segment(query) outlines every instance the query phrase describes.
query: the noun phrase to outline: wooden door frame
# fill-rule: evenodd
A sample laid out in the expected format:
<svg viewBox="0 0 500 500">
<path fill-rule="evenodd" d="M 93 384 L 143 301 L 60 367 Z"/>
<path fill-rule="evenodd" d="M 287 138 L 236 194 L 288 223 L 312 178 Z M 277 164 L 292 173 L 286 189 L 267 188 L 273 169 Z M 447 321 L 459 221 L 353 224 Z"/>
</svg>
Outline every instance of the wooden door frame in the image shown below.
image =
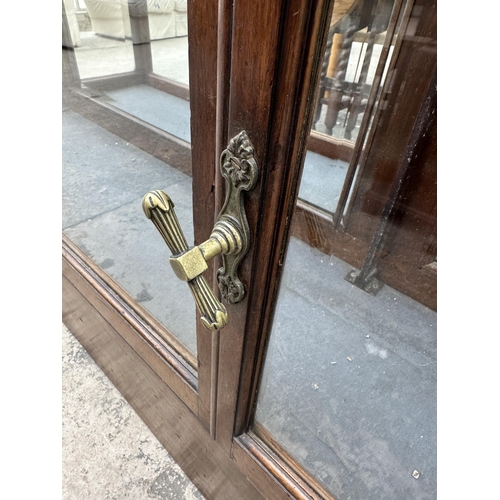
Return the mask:
<svg viewBox="0 0 500 500">
<path fill-rule="evenodd" d="M 245 129 L 255 148 L 259 172 L 258 186 L 247 196 L 246 207 L 253 244 L 241 267 L 241 277 L 249 292 L 243 303 L 227 306 L 230 320 L 225 329 L 212 335 L 198 329 L 198 378 L 192 374 L 174 342 L 167 345 L 157 333 L 162 327 L 131 300 L 123 290 L 67 239 L 63 237 L 63 321 L 204 495 L 210 499 L 236 499 L 332 498 L 329 494 L 269 437 L 261 430 L 257 435 L 251 427 L 259 380 L 296 204 L 299 184 L 314 110 L 314 103 L 333 0 L 292 0 L 245 2 L 220 0 L 218 10 L 216 3 L 193 0 L 189 5 L 189 32 L 199 34 L 190 40 L 190 64 L 195 64 L 199 71 L 190 71 L 191 105 L 192 115 L 203 119 L 192 121 L 192 145 L 191 155 L 193 182 L 195 243 L 207 238 L 222 202 L 224 187 L 217 172 L 219 156 L 229 139 Z M 219 26 L 214 30 L 194 30 L 198 25 Z M 208 274 L 209 282 L 214 283 L 215 261 Z M 79 95 L 92 105 L 92 96 Z"/>
<path fill-rule="evenodd" d="M 324 43 L 317 43 L 319 33 L 326 39 L 331 0 L 263 2 L 257 4 L 220 2 L 221 10 L 197 1 L 190 2 L 189 20 L 192 32 L 202 37 L 190 39 L 190 62 L 205 71 L 191 71 L 191 113 L 203 119 L 192 122 L 192 169 L 195 180 L 193 198 L 204 203 L 194 204 L 195 242 L 205 239 L 224 196 L 222 183 L 212 184 L 220 153 L 230 137 L 245 129 L 254 144 L 260 171 L 258 187 L 247 202 L 247 214 L 255 243 L 242 268 L 242 278 L 248 286 L 248 298 L 241 304 L 228 307 L 231 324 L 218 335 L 198 335 L 199 369 L 196 381 L 173 345 L 166 345 L 157 334 L 158 324 L 128 297 L 126 293 L 67 238 L 63 236 L 63 321 L 201 491 L 208 498 L 316 498 L 317 494 L 280 458 L 250 434 L 239 433 L 239 439 L 234 439 L 235 415 L 239 429 L 249 409 L 244 396 L 238 394 L 240 366 L 249 364 L 250 349 L 257 360 L 259 323 L 255 315 L 260 309 L 259 280 L 252 279 L 261 254 L 272 255 L 274 264 L 283 248 L 275 246 L 267 229 L 273 218 L 278 222 L 285 219 L 284 209 L 294 197 L 310 128 L 310 116 Z M 268 283 L 275 278 L 270 261 L 259 275 L 260 281 Z M 219 30 L 205 30 L 205 36 L 193 27 L 204 25 L 219 26 Z M 231 78 L 231 87 L 227 79 L 215 80 L 214 60 L 220 74 Z M 286 186 L 287 194 L 284 200 L 272 186 Z M 280 236 L 286 240 L 289 224 L 281 225 Z M 244 335 L 242 325 L 249 323 L 251 333 Z M 218 367 L 212 363 L 212 354 L 220 356 Z M 81 98 L 92 104 L 92 96 L 79 94 Z M 208 53 L 217 55 L 217 59 L 205 60 Z M 208 104 L 205 96 L 218 95 Z"/>
<path fill-rule="evenodd" d="M 133 46 L 136 69 L 130 73 L 83 79 L 86 89 L 78 88 L 77 92 L 83 99 L 84 105 L 80 106 L 79 112 L 156 157 L 171 164 L 192 177 L 190 144 L 115 107 L 101 97 L 107 90 L 142 83 L 189 101 L 189 86 L 194 92 L 201 88 L 203 97 L 208 89 L 214 95 L 214 85 L 210 85 L 216 70 L 214 42 L 217 34 L 209 30 L 190 44 L 190 59 L 196 62 L 196 68 L 214 68 L 210 71 L 202 71 L 205 79 L 195 82 L 197 86 L 179 84 L 154 73 L 151 56 L 151 45 L 147 21 L 132 14 Z M 362 268 L 376 228 L 366 220 L 362 225 L 351 223 L 351 214 L 354 221 L 359 218 L 359 212 L 366 190 L 360 189 L 361 173 L 368 178 L 373 175 L 374 169 L 365 165 L 367 147 L 361 147 L 362 140 L 356 146 L 312 131 L 309 137 L 307 149 L 324 156 L 349 162 L 349 168 L 335 213 L 329 214 L 303 200 L 298 200 L 299 210 L 303 216 L 295 218 L 293 233 L 313 246 L 322 245 L 323 250 L 344 260 L 355 268 Z M 403 254 L 395 255 L 392 250 L 384 253 L 377 269 L 377 275 L 381 282 L 393 287 L 435 311 L 437 307 L 437 292 L 435 252 L 430 252 L 414 264 Z M 412 72 L 418 80 L 425 81 L 430 52 L 422 57 L 418 48 L 420 41 L 426 38 L 432 42 L 434 34 L 425 31 L 427 22 L 417 22 L 414 42 L 398 36 L 388 73 L 392 73 L 397 54 L 402 47 L 406 47 L 407 59 L 414 59 Z M 397 25 L 402 33 L 412 10 L 412 2 L 398 0 L 394 6 L 394 15 L 389 24 L 383 51 L 387 55 L 389 46 L 393 44 L 392 34 Z M 420 207 L 408 207 L 410 215 L 406 218 L 420 219 L 424 215 L 429 247 L 432 251 L 435 246 L 436 214 L 424 214 Z M 395 171 L 392 165 L 376 168 L 377 176 L 385 182 Z M 385 203 L 385 198 L 371 188 L 372 210 L 380 211 L 375 202 Z M 206 19 L 216 20 L 209 3 L 205 8 Z M 395 118 L 397 124 L 409 121 L 410 112 Z M 398 127 L 399 140 L 404 140 L 409 128 Z M 400 241 L 398 245 L 399 249 L 414 246 L 414 242 Z M 417 2 L 428 13 L 429 2 Z M 223 48 L 224 36 L 219 28 L 219 39 Z M 326 73 L 326 59 L 323 59 L 322 76 Z M 433 191 L 432 178 L 425 189 Z M 406 5 L 401 18 L 399 12 L 402 5 Z M 221 52 L 220 62 L 228 59 Z M 197 41 L 206 44 L 195 47 Z M 333 219 L 333 229 L 327 219 Z M 367 140 L 372 143 L 372 133 Z M 350 247 L 348 252 L 343 251 L 346 246 Z M 308 224 L 315 219 L 318 223 Z M 382 192 L 385 187 L 379 183 Z M 196 26 L 191 18 L 192 27 Z M 194 8 L 203 8 L 194 4 Z"/>
</svg>

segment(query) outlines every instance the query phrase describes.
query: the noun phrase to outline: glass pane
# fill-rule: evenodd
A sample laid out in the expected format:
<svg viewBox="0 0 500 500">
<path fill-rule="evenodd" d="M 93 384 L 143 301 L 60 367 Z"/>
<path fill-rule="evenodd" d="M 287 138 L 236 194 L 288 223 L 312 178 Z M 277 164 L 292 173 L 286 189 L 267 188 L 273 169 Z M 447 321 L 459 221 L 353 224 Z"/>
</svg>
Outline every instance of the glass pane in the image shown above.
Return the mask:
<svg viewBox="0 0 500 500">
<path fill-rule="evenodd" d="M 334 3 L 320 80 L 318 97 L 313 124 L 313 137 L 306 157 L 299 198 L 329 213 L 335 213 L 350 162 L 355 160 L 355 143 L 360 132 L 365 133 L 369 118 L 369 112 L 376 103 L 380 87 L 383 83 L 393 54 L 395 39 L 395 22 L 401 3 L 393 0 L 373 2 L 358 2 L 351 0 L 345 0 Z"/>
<path fill-rule="evenodd" d="M 370 126 L 359 134 L 353 147 L 362 149 L 351 195 L 338 225 L 331 216 L 306 204 L 297 203 L 258 395 L 253 431 L 278 453 L 295 462 L 336 499 L 376 500 L 427 499 L 436 498 L 436 279 L 437 275 L 436 206 L 435 33 L 434 11 L 400 9 L 397 22 L 400 32 L 412 35 L 393 42 L 394 77 L 385 87 L 382 78 L 375 91 L 382 96 L 367 118 Z M 311 171 L 304 169 L 301 190 Z M 326 175 L 318 168 L 316 174 L 324 183 Z M 330 169 L 341 168 L 332 161 Z"/>
<path fill-rule="evenodd" d="M 170 251 L 153 225 L 145 216 L 142 209 L 142 197 L 151 189 L 162 189 L 173 199 L 177 215 L 188 242 L 193 242 L 192 181 L 190 175 L 190 118 L 187 85 L 182 97 L 170 94 L 163 88 L 156 88 L 152 79 L 150 32 L 158 43 L 174 40 L 168 47 L 169 58 L 183 60 L 187 69 L 187 13 L 182 2 L 165 1 L 153 2 L 139 1 L 67 0 L 65 4 L 74 52 L 63 47 L 63 61 L 67 60 L 63 90 L 63 232 L 147 311 L 163 324 L 173 336 L 165 339 L 179 349 L 192 366 L 196 366 L 196 317 L 194 301 L 186 284 L 176 278 L 168 262 Z M 176 136 L 174 147 L 167 142 L 170 136 Z M 181 79 L 188 77 L 184 71 Z"/>
<path fill-rule="evenodd" d="M 262 378 L 256 413 L 257 434 L 261 426 L 290 454 L 337 499 L 369 499 L 434 498 L 436 483 L 436 313 L 386 284 L 375 298 L 343 279 L 352 268 L 345 261 L 317 250 L 296 238 L 291 239 Z M 413 478 L 414 471 L 421 477 Z"/>
<path fill-rule="evenodd" d="M 153 67 L 154 73 L 168 79 L 189 86 L 188 46 L 186 35 L 178 37 L 159 40 L 152 40 L 151 44 L 153 61 Z"/>
<path fill-rule="evenodd" d="M 64 0 L 65 7 L 75 48 L 75 52 L 78 63 L 81 78 L 90 78 L 134 71 L 135 67 L 133 48 L 131 36 L 131 27 L 127 1 L 77 0 Z"/>
<path fill-rule="evenodd" d="M 187 26 L 187 0 L 164 0 L 155 3 L 154 10 L 149 17 L 153 70 L 155 74 L 175 82 L 188 86 L 189 82 L 188 51 Z"/>
</svg>

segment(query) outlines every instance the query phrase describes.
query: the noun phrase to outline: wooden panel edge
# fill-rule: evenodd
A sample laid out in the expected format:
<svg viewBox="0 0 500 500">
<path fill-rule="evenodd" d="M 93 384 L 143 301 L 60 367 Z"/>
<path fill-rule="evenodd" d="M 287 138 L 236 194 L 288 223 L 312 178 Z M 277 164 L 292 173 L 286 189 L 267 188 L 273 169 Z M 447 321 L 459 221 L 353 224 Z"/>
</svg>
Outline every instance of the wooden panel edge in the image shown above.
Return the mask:
<svg viewBox="0 0 500 500">
<path fill-rule="evenodd" d="M 262 425 L 254 421 L 250 435 L 256 443 L 265 449 L 269 449 L 277 461 L 281 463 L 289 470 L 293 471 L 293 476 L 298 478 L 309 487 L 312 491 L 323 499 L 334 500 L 334 497 L 320 484 L 316 478 L 306 472 L 302 466 L 287 452 L 284 449 Z"/>
<path fill-rule="evenodd" d="M 296 471 L 254 434 L 250 431 L 234 438 L 231 453 L 233 458 L 241 469 L 246 470 L 250 480 L 258 485 L 265 485 L 269 488 L 273 482 L 279 485 L 279 491 L 276 487 L 272 489 L 274 496 L 268 498 L 276 499 L 289 498 L 300 500 L 334 500 L 328 493 L 314 484 L 314 487 L 295 472 Z"/>
<path fill-rule="evenodd" d="M 82 85 L 104 91 L 113 90 L 142 83 L 144 79 L 142 75 L 134 71 L 128 72 L 110 75 L 94 77 L 84 78 L 81 81 Z"/>
<path fill-rule="evenodd" d="M 120 109 L 99 99 L 101 96 L 94 96 L 91 89 L 75 89 L 73 93 L 74 99 L 72 105 L 73 110 L 126 141 L 131 143 L 153 156 L 191 177 L 192 177 L 191 160 L 191 144 Z"/>
<path fill-rule="evenodd" d="M 363 265 L 366 254 L 369 248 L 369 243 L 346 232 L 334 228 L 329 215 L 318 209 L 299 200 L 296 206 L 296 212 L 292 225 L 292 235 L 302 241 L 328 255 L 333 255 L 356 269 L 360 269 Z M 437 298 L 436 279 L 432 275 L 412 266 L 395 256 L 384 253 L 378 264 L 379 279 L 388 286 L 406 295 L 410 298 L 435 311 L 437 310 Z"/>
<path fill-rule="evenodd" d="M 147 74 L 146 83 L 156 89 L 168 94 L 182 99 L 188 101 L 190 100 L 190 90 L 188 85 L 180 83 L 162 76 L 154 73 Z"/>
<path fill-rule="evenodd" d="M 63 275 L 85 298 L 94 309 L 96 314 L 112 325 L 114 329 L 137 353 L 150 366 L 155 370 L 165 383 L 169 384 L 174 392 L 179 396 L 194 413 L 198 414 L 197 378 L 187 366 L 177 353 L 170 348 L 152 328 L 143 321 L 113 289 L 100 281 L 98 277 L 88 268 L 82 265 L 76 259 L 72 259 L 67 247 L 65 247 L 62 264 Z M 69 312 L 63 308 L 63 317 Z M 75 329 L 80 325 L 76 324 Z"/>
<path fill-rule="evenodd" d="M 307 150 L 335 160 L 337 159 L 349 163 L 351 159 L 354 149 L 354 144 L 350 141 L 327 136 L 314 131 L 311 131 L 307 145 Z"/>
<path fill-rule="evenodd" d="M 263 500 L 263 496 L 216 443 L 197 417 L 184 403 L 169 386 L 108 321 L 96 311 L 94 307 L 70 281 L 63 275 L 63 287 L 66 292 L 63 296 L 63 308 L 66 312 L 64 323 L 131 406 L 203 495 L 209 500 L 233 500 L 237 498 L 248 500 Z"/>
</svg>

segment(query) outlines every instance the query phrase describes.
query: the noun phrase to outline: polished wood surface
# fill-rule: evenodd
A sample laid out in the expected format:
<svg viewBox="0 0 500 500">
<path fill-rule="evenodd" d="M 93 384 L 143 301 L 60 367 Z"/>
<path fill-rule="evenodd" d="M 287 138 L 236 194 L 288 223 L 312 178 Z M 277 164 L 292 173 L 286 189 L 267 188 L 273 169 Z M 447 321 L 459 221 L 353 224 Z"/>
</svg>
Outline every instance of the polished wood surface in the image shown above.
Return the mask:
<svg viewBox="0 0 500 500">
<path fill-rule="evenodd" d="M 259 173 L 259 186 L 249 193 L 246 204 L 247 215 L 254 243 L 240 269 L 242 279 L 249 289 L 247 300 L 229 307 L 230 323 L 221 333 L 221 355 L 217 435 L 222 445 L 230 447 L 233 432 L 237 435 L 247 430 L 250 422 L 274 296 L 290 226 L 290 217 L 297 194 L 298 180 L 303 163 L 312 117 L 310 105 L 314 97 L 332 4 L 320 1 L 312 3 L 298 0 L 280 5 L 263 1 L 259 6 L 242 3 L 233 12 L 233 34 L 231 58 L 231 89 L 229 97 L 229 135 L 244 128 L 255 146 Z M 254 43 L 245 36 L 244 25 L 262 42 Z"/>
<path fill-rule="evenodd" d="M 189 83 L 191 118 L 191 155 L 194 237 L 194 244 L 197 245 L 208 239 L 212 231 L 216 215 L 216 204 L 214 182 L 218 169 L 216 158 L 216 137 L 214 133 L 217 125 L 216 109 L 217 81 L 217 37 L 218 11 L 216 2 L 191 1 L 189 7 L 188 15 Z M 197 314 L 196 324 L 199 380 L 199 417 L 212 436 L 215 434 L 214 421 L 216 381 L 212 377 L 217 361 L 212 350 L 212 344 L 217 338 L 217 333 L 212 334 L 206 331 Z M 217 261 L 212 260 L 208 265 L 208 270 L 203 274 L 216 294 L 218 290 L 214 280 Z M 199 29 L 200 26 L 210 26 L 212 29 Z"/>
<path fill-rule="evenodd" d="M 174 392 L 170 385 L 159 377 L 156 367 L 152 367 L 139 355 L 136 346 L 130 345 L 94 307 L 80 291 L 65 275 L 63 281 L 63 298 L 64 322 L 96 362 L 197 487 L 206 498 L 230 500 L 241 498 L 252 500 L 260 500 L 264 498 L 255 488 L 227 455 L 221 451 L 206 431 L 205 427 L 196 416 Z M 287 498 L 283 495 L 274 498 Z M 105 299 L 96 297 L 97 301 Z"/>
<path fill-rule="evenodd" d="M 300 465 L 274 438 L 265 427 L 254 421 L 252 429 L 249 433 L 245 435 L 247 443 L 252 443 L 252 448 L 258 453 L 267 453 L 272 456 L 278 471 L 283 470 L 282 474 L 287 474 L 292 480 L 292 484 L 298 484 L 304 491 L 304 495 L 312 498 L 317 497 L 321 499 L 332 499 L 332 495 L 327 491 L 323 487 L 316 478 L 306 472 Z"/>
<path fill-rule="evenodd" d="M 307 476 L 298 463 L 294 461 L 280 448 L 276 446 L 272 437 L 267 433 L 262 433 L 265 439 L 260 439 L 258 435 L 251 431 L 235 438 L 232 450 L 235 460 L 243 470 L 252 468 L 252 462 L 263 464 L 269 473 L 265 474 L 254 472 L 252 477 L 262 485 L 263 491 L 271 490 L 264 483 L 269 480 L 269 475 L 284 486 L 290 498 L 305 500 L 333 500 L 332 496 L 321 487 L 311 476 Z"/>
</svg>

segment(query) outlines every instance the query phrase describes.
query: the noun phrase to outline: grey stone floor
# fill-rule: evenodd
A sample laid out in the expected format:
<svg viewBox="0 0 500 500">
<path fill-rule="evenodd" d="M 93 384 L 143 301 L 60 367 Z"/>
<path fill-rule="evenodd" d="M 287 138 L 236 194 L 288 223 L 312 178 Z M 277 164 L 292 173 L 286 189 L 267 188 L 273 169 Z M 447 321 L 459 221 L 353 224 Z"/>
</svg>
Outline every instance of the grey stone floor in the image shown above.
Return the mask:
<svg viewBox="0 0 500 500">
<path fill-rule="evenodd" d="M 64 233 L 126 290 L 145 308 L 164 324 L 192 353 L 196 355 L 195 316 L 195 305 L 187 286 L 176 278 L 168 262 L 170 254 L 168 248 L 153 225 L 145 216 L 142 209 L 142 198 L 150 190 L 163 189 L 172 197 L 178 217 L 188 242 L 193 242 L 191 179 L 186 175 L 158 160 L 72 111 L 66 110 L 63 114 L 63 172 L 62 179 L 63 215 L 62 220 Z"/>
<path fill-rule="evenodd" d="M 171 95 L 147 85 L 137 85 L 107 92 L 107 101 L 122 110 L 174 135 L 187 142 L 191 142 L 190 131 L 190 105 L 188 101 Z"/>
<path fill-rule="evenodd" d="M 112 500 L 131 499 L 200 500 L 204 498 L 113 385 L 63 323 L 62 328 L 62 440 L 62 499 L 67 500 Z"/>
<path fill-rule="evenodd" d="M 343 279 L 352 268 L 341 260 L 323 253 L 292 237 L 288 252 L 260 388 L 256 419 L 337 498 L 344 500 L 398 500 L 403 499 L 434 500 L 436 493 L 436 450 L 437 426 L 436 313 L 385 285 L 375 298 Z M 416 469 L 418 478 L 412 476 Z"/>
</svg>

